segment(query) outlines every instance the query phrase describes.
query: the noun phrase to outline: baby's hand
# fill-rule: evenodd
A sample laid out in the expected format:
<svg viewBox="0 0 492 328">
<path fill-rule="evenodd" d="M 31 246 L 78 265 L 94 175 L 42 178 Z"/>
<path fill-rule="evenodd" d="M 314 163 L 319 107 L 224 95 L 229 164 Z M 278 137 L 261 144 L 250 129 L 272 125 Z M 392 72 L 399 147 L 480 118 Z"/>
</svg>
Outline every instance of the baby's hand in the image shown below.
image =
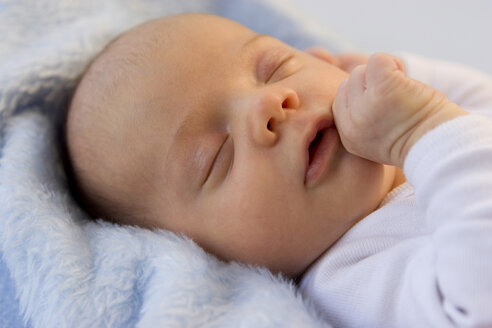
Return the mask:
<svg viewBox="0 0 492 328">
<path fill-rule="evenodd" d="M 333 111 L 335 122 L 344 146 L 349 152 L 376 162 L 402 167 L 407 153 L 416 141 L 426 133 L 441 123 L 467 113 L 457 105 L 448 100 L 443 94 L 420 82 L 407 77 L 402 63 L 397 57 L 382 53 L 378 53 L 369 57 L 367 65 L 360 65 L 353 69 L 349 78 L 340 84 L 333 106 Z"/>
</svg>

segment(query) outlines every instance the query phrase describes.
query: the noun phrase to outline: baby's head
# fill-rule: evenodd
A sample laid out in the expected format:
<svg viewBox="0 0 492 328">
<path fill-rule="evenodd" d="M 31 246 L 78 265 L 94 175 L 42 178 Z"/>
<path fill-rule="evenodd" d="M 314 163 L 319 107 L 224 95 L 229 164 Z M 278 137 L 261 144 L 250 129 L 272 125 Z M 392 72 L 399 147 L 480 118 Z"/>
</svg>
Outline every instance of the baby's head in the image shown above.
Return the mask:
<svg viewBox="0 0 492 328">
<path fill-rule="evenodd" d="M 332 106 L 338 86 L 348 74 L 326 61 L 297 50 L 269 36 L 259 35 L 247 28 L 229 20 L 211 15 L 189 14 L 153 20 L 133 29 L 114 40 L 91 64 L 78 86 L 68 113 L 66 129 L 67 144 L 77 188 L 91 213 L 119 223 L 166 229 L 186 234 L 205 249 L 223 259 L 256 264 L 293 276 L 300 274 L 356 222 L 376 208 L 392 184 L 393 169 L 355 156 L 345 150 L 333 125 Z"/>
</svg>

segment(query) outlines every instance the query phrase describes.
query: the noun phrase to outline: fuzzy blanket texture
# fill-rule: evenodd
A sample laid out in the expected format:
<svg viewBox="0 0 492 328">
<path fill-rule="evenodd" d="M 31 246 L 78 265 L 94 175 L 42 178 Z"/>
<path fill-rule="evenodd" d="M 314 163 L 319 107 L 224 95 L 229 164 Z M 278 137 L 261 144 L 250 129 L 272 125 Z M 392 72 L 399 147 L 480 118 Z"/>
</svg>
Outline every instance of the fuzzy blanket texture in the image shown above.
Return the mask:
<svg viewBox="0 0 492 328">
<path fill-rule="evenodd" d="M 297 294 L 293 283 L 264 269 L 233 263 L 224 263 L 207 254 L 188 238 L 163 231 L 153 231 L 90 220 L 76 204 L 69 194 L 59 152 L 59 128 L 76 80 L 89 60 L 110 40 L 123 31 L 139 23 L 156 17 L 184 12 L 209 12 L 232 18 L 261 33 L 268 33 L 300 48 L 320 44 L 334 51 L 347 50 L 351 45 L 296 11 L 287 1 L 275 0 L 107 0 L 2 0 L 0 4 L 0 33 L 2 41 L 0 48 L 0 327 L 323 327 L 329 326 L 319 318 L 311 306 Z"/>
</svg>

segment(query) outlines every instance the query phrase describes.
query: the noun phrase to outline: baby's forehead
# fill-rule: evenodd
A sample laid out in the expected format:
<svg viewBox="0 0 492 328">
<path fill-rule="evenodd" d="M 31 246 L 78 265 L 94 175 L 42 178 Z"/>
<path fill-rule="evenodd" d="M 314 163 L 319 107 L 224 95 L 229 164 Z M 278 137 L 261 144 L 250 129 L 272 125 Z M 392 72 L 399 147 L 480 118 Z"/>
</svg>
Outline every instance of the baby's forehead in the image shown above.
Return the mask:
<svg viewBox="0 0 492 328">
<path fill-rule="evenodd" d="M 84 79 L 91 81 L 94 89 L 100 89 L 101 85 L 111 86 L 115 89 L 139 78 L 139 75 L 151 75 L 157 67 L 166 72 L 165 80 L 175 83 L 181 78 L 191 79 L 200 65 L 211 67 L 217 64 L 219 55 L 226 56 L 228 44 L 235 42 L 240 34 L 255 34 L 252 31 L 236 23 L 217 16 L 197 14 L 187 14 L 153 20 L 133 28 L 119 36 L 109 43 L 97 58 L 93 62 Z M 109 96 L 115 92 L 107 92 Z"/>
<path fill-rule="evenodd" d="M 177 114 L 202 95 L 206 97 L 210 86 L 210 78 L 219 74 L 218 68 L 225 66 L 223 54 L 230 43 L 237 43 L 236 35 L 240 34 L 244 40 L 256 33 L 235 23 L 218 17 L 203 15 L 185 15 L 181 17 L 164 18 L 152 21 L 136 27 L 121 35 L 107 46 L 88 71 L 81 86 L 79 96 L 94 102 L 101 101 L 100 107 L 105 113 L 106 120 L 115 120 L 119 122 L 126 118 L 125 126 L 131 127 L 140 122 L 141 128 L 148 125 L 150 130 L 153 124 L 158 121 L 153 119 L 155 114 L 164 111 L 168 122 L 176 121 L 170 117 Z M 230 31 L 213 35 L 204 31 L 221 31 L 224 25 L 239 31 Z M 208 34 L 208 40 L 202 37 Z M 230 54 L 237 55 L 236 51 Z"/>
</svg>

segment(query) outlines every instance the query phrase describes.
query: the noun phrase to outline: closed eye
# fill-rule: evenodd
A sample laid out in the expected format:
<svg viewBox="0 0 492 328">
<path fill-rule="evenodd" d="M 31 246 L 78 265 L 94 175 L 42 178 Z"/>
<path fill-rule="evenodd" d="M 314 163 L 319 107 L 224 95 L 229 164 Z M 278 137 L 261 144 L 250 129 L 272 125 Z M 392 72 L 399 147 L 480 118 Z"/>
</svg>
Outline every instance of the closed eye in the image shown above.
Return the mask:
<svg viewBox="0 0 492 328">
<path fill-rule="evenodd" d="M 228 135 L 222 143 L 218 149 L 213 159 L 210 164 L 205 180 L 204 179 L 204 184 L 209 184 L 212 180 L 215 184 L 215 182 L 220 181 L 220 178 L 226 176 L 229 170 L 232 165 L 233 157 L 233 150 L 232 139 Z"/>
<path fill-rule="evenodd" d="M 265 83 L 269 83 L 273 76 L 275 76 L 278 71 L 288 62 L 294 57 L 294 54 L 290 54 L 282 59 L 275 67 L 268 76 L 265 81 Z"/>
</svg>

